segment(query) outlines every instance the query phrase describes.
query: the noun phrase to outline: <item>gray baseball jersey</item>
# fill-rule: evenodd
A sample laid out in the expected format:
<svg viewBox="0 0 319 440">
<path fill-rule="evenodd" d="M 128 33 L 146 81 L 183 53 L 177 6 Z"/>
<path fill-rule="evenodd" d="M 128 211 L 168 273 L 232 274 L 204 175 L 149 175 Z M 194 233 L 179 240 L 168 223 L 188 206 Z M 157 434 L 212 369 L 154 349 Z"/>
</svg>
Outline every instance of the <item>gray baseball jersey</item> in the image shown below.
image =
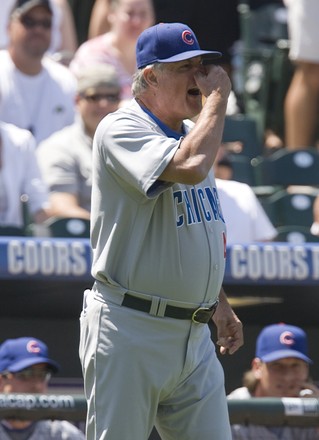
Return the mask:
<svg viewBox="0 0 319 440">
<path fill-rule="evenodd" d="M 94 141 L 93 154 L 93 183 L 91 217 L 92 228 L 91 237 L 93 252 L 92 274 L 103 288 L 125 294 L 127 290 L 166 298 L 180 302 L 201 304 L 214 302 L 219 293 L 223 279 L 225 264 L 225 224 L 221 210 L 213 172 L 201 183 L 193 186 L 160 181 L 159 177 L 174 155 L 182 141 L 167 136 L 150 116 L 133 100 L 131 104 L 104 118 L 98 127 Z M 192 121 L 184 121 L 186 133 L 192 128 Z"/>
</svg>

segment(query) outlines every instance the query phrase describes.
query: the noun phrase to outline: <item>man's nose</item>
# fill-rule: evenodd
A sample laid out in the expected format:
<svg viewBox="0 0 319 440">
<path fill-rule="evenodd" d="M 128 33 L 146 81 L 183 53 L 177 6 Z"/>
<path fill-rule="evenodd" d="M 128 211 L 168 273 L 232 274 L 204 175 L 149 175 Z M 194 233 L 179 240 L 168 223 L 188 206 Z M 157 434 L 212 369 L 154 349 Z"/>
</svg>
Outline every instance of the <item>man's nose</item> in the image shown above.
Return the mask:
<svg viewBox="0 0 319 440">
<path fill-rule="evenodd" d="M 35 380 L 32 382 L 32 386 L 29 387 L 32 388 L 31 392 L 38 393 L 45 393 L 46 389 L 46 385 L 43 381 L 39 380 Z"/>
</svg>

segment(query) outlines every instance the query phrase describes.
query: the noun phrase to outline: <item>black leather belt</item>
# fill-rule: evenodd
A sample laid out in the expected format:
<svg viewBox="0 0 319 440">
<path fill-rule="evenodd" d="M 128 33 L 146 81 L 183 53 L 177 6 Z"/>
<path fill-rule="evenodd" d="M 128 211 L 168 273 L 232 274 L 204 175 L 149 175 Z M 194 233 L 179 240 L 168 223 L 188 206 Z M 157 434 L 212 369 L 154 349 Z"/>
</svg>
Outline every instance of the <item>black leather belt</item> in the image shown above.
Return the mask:
<svg viewBox="0 0 319 440">
<path fill-rule="evenodd" d="M 166 306 L 164 316 L 177 319 L 191 320 L 195 323 L 208 323 L 214 314 L 218 305 L 218 300 L 210 307 L 199 307 L 196 309 L 191 309 L 179 307 L 168 305 Z M 125 294 L 123 299 L 122 306 L 149 313 L 151 309 L 151 301 L 146 299 L 139 298 L 129 294 Z"/>
</svg>

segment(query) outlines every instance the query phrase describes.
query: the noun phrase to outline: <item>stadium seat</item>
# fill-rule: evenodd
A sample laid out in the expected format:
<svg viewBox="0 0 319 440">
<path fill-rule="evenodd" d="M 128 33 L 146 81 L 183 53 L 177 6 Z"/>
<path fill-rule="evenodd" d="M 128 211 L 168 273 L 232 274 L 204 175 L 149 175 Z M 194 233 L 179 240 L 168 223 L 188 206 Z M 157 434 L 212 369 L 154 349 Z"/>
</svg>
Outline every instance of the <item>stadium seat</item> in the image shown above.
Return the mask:
<svg viewBox="0 0 319 440">
<path fill-rule="evenodd" d="M 316 193 L 304 192 L 290 192 L 286 190 L 278 190 L 273 194 L 260 200 L 267 214 L 275 227 L 286 226 L 302 226 L 310 229 L 310 227 L 313 222 L 313 204 L 316 198 Z"/>
<path fill-rule="evenodd" d="M 48 226 L 51 236 L 56 237 L 69 237 L 84 238 L 88 238 L 90 234 L 90 224 L 89 220 L 87 220 L 80 218 L 52 218 L 47 221 L 46 224 Z"/>
<path fill-rule="evenodd" d="M 251 159 L 244 155 L 240 153 L 236 154 L 237 153 L 229 153 L 228 156 L 232 166 L 233 171 L 233 175 L 232 179 L 241 182 L 245 183 L 251 186 L 255 186 L 256 184 L 255 179 L 254 170 L 251 164 Z"/>
<path fill-rule="evenodd" d="M 258 137 L 256 121 L 252 117 L 241 114 L 238 114 L 229 116 L 231 115 L 226 116 L 224 128 L 222 141 L 223 143 L 238 142 L 242 143 L 242 149 L 241 153 L 251 159 L 257 156 L 262 155 L 263 151 L 262 145 L 261 138 Z"/>
<path fill-rule="evenodd" d="M 69 218 L 53 217 L 44 222 L 49 231 L 49 235 L 53 237 L 72 238 L 89 238 L 90 234 L 90 221 L 85 219 L 79 218 Z"/>
<path fill-rule="evenodd" d="M 283 104 L 285 96 L 291 80 L 294 68 L 289 59 L 289 45 L 287 24 L 285 18 L 285 8 L 279 4 L 271 4 L 259 7 L 255 10 L 251 10 L 247 2 L 240 2 L 238 9 L 240 20 L 241 40 L 243 44 L 242 50 L 243 66 L 243 97 L 244 113 L 251 116 L 256 120 L 259 134 L 263 136 L 266 128 L 272 130 L 280 136 L 283 134 L 284 125 Z"/>
<path fill-rule="evenodd" d="M 319 152 L 314 148 L 310 148 L 302 150 L 289 151 L 291 150 L 282 149 L 277 151 L 271 155 L 266 157 L 261 156 L 252 160 L 252 164 L 255 170 L 256 181 L 257 185 L 278 185 L 286 187 L 290 185 L 300 185 L 319 186 Z"/>
<path fill-rule="evenodd" d="M 276 240 L 278 242 L 288 242 L 292 244 L 298 244 L 307 242 L 312 243 L 312 242 L 317 243 L 319 242 L 319 237 L 314 235 L 310 233 L 309 227 L 299 226 L 295 226 L 289 225 L 287 226 L 282 226 L 277 228 L 278 234 Z"/>
<path fill-rule="evenodd" d="M 278 40 L 283 39 L 288 39 L 288 29 L 285 14 L 285 10 L 279 2 L 266 4 L 256 9 L 251 9 L 248 1 L 239 0 L 238 13 L 239 11 L 241 36 L 242 37 L 245 49 L 272 49 Z"/>
<path fill-rule="evenodd" d="M 13 226 L 0 226 L 0 236 L 26 236 L 24 228 L 21 228 Z"/>
</svg>

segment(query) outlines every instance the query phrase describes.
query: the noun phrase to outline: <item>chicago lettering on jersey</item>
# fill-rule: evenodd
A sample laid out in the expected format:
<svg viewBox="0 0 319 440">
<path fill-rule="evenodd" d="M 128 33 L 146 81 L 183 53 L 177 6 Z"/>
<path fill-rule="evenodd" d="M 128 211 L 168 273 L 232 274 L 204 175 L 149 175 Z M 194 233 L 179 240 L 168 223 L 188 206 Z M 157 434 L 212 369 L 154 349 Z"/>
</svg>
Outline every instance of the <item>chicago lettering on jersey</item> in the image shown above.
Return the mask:
<svg viewBox="0 0 319 440">
<path fill-rule="evenodd" d="M 218 196 L 217 189 L 208 186 L 206 187 L 193 187 L 190 191 L 186 190 L 180 190 L 173 193 L 176 209 L 176 217 L 177 227 L 180 227 L 184 225 L 191 225 L 197 223 L 216 221 L 220 220 L 225 223 L 222 213 Z"/>
</svg>

